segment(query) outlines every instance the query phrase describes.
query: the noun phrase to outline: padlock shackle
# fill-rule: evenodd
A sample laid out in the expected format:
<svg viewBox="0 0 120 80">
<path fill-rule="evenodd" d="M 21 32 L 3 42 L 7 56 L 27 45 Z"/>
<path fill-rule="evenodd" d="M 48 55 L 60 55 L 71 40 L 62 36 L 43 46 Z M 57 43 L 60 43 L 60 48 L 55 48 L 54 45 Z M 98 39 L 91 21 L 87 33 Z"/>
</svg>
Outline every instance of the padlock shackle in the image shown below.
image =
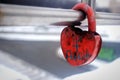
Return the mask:
<svg viewBox="0 0 120 80">
<path fill-rule="evenodd" d="M 96 32 L 96 20 L 95 15 L 93 10 L 90 6 L 85 3 L 79 3 L 75 5 L 72 9 L 79 11 L 83 11 L 86 15 L 88 20 L 88 31 L 92 32 Z M 78 18 L 78 20 L 79 20 L 79 19 Z"/>
</svg>

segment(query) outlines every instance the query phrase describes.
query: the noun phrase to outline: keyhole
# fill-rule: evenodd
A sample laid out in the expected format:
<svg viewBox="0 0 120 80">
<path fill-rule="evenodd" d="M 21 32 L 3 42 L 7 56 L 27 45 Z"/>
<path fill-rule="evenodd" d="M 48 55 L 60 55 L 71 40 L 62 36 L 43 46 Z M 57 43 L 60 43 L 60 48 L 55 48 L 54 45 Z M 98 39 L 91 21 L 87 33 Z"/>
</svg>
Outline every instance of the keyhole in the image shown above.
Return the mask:
<svg viewBox="0 0 120 80">
<path fill-rule="evenodd" d="M 74 57 L 75 61 L 77 58 L 77 54 L 78 53 L 74 52 Z"/>
</svg>

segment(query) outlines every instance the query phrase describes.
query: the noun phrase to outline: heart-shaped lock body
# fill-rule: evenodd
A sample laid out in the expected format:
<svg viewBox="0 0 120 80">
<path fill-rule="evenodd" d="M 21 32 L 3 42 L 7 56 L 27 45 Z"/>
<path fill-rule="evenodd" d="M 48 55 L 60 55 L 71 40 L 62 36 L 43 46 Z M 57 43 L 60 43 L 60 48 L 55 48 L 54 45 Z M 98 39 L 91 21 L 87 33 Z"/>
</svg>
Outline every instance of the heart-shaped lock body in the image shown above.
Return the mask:
<svg viewBox="0 0 120 80">
<path fill-rule="evenodd" d="M 88 21 L 88 31 L 82 31 L 81 29 L 71 26 L 67 26 L 69 27 L 64 28 L 61 34 L 61 47 L 65 58 L 68 62 L 69 63 L 74 66 L 79 66 L 87 64 L 93 61 L 97 56 L 100 50 L 101 46 L 102 40 L 100 36 L 96 31 L 96 23 L 94 13 L 91 7 L 90 7 L 84 3 L 79 3 L 72 8 L 75 10 L 80 10 L 84 12 L 85 13 L 86 13 Z"/>
</svg>

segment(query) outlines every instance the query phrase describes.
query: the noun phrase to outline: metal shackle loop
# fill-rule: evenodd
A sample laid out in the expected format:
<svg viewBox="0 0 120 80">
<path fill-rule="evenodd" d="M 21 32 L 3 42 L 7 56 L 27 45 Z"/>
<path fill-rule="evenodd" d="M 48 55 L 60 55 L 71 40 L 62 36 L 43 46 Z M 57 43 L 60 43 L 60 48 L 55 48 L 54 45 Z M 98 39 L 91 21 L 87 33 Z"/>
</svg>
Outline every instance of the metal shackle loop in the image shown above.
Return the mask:
<svg viewBox="0 0 120 80">
<path fill-rule="evenodd" d="M 94 12 L 92 8 L 88 5 L 84 3 L 79 3 L 75 5 L 72 9 L 79 11 L 83 11 L 86 15 L 88 20 L 88 31 L 92 32 L 96 32 L 96 21 Z"/>
</svg>

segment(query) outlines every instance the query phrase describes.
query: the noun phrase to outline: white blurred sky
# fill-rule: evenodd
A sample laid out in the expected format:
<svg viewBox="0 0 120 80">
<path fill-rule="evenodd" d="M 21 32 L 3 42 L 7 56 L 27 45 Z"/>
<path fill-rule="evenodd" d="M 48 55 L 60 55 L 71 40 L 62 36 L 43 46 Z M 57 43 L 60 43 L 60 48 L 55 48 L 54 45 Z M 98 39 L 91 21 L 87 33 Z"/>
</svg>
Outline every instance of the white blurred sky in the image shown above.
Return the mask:
<svg viewBox="0 0 120 80">
<path fill-rule="evenodd" d="M 98 7 L 102 7 L 100 8 L 105 7 L 103 8 L 109 7 L 109 4 L 110 0 L 96 0 L 96 6 Z"/>
<path fill-rule="evenodd" d="M 111 0 L 96 0 L 96 6 L 102 8 L 108 8 L 109 6 L 110 1 L 113 1 Z M 113 0 L 116 1 L 118 3 L 119 2 L 120 4 L 120 0 Z M 117 4 L 112 4 L 115 5 Z"/>
</svg>

